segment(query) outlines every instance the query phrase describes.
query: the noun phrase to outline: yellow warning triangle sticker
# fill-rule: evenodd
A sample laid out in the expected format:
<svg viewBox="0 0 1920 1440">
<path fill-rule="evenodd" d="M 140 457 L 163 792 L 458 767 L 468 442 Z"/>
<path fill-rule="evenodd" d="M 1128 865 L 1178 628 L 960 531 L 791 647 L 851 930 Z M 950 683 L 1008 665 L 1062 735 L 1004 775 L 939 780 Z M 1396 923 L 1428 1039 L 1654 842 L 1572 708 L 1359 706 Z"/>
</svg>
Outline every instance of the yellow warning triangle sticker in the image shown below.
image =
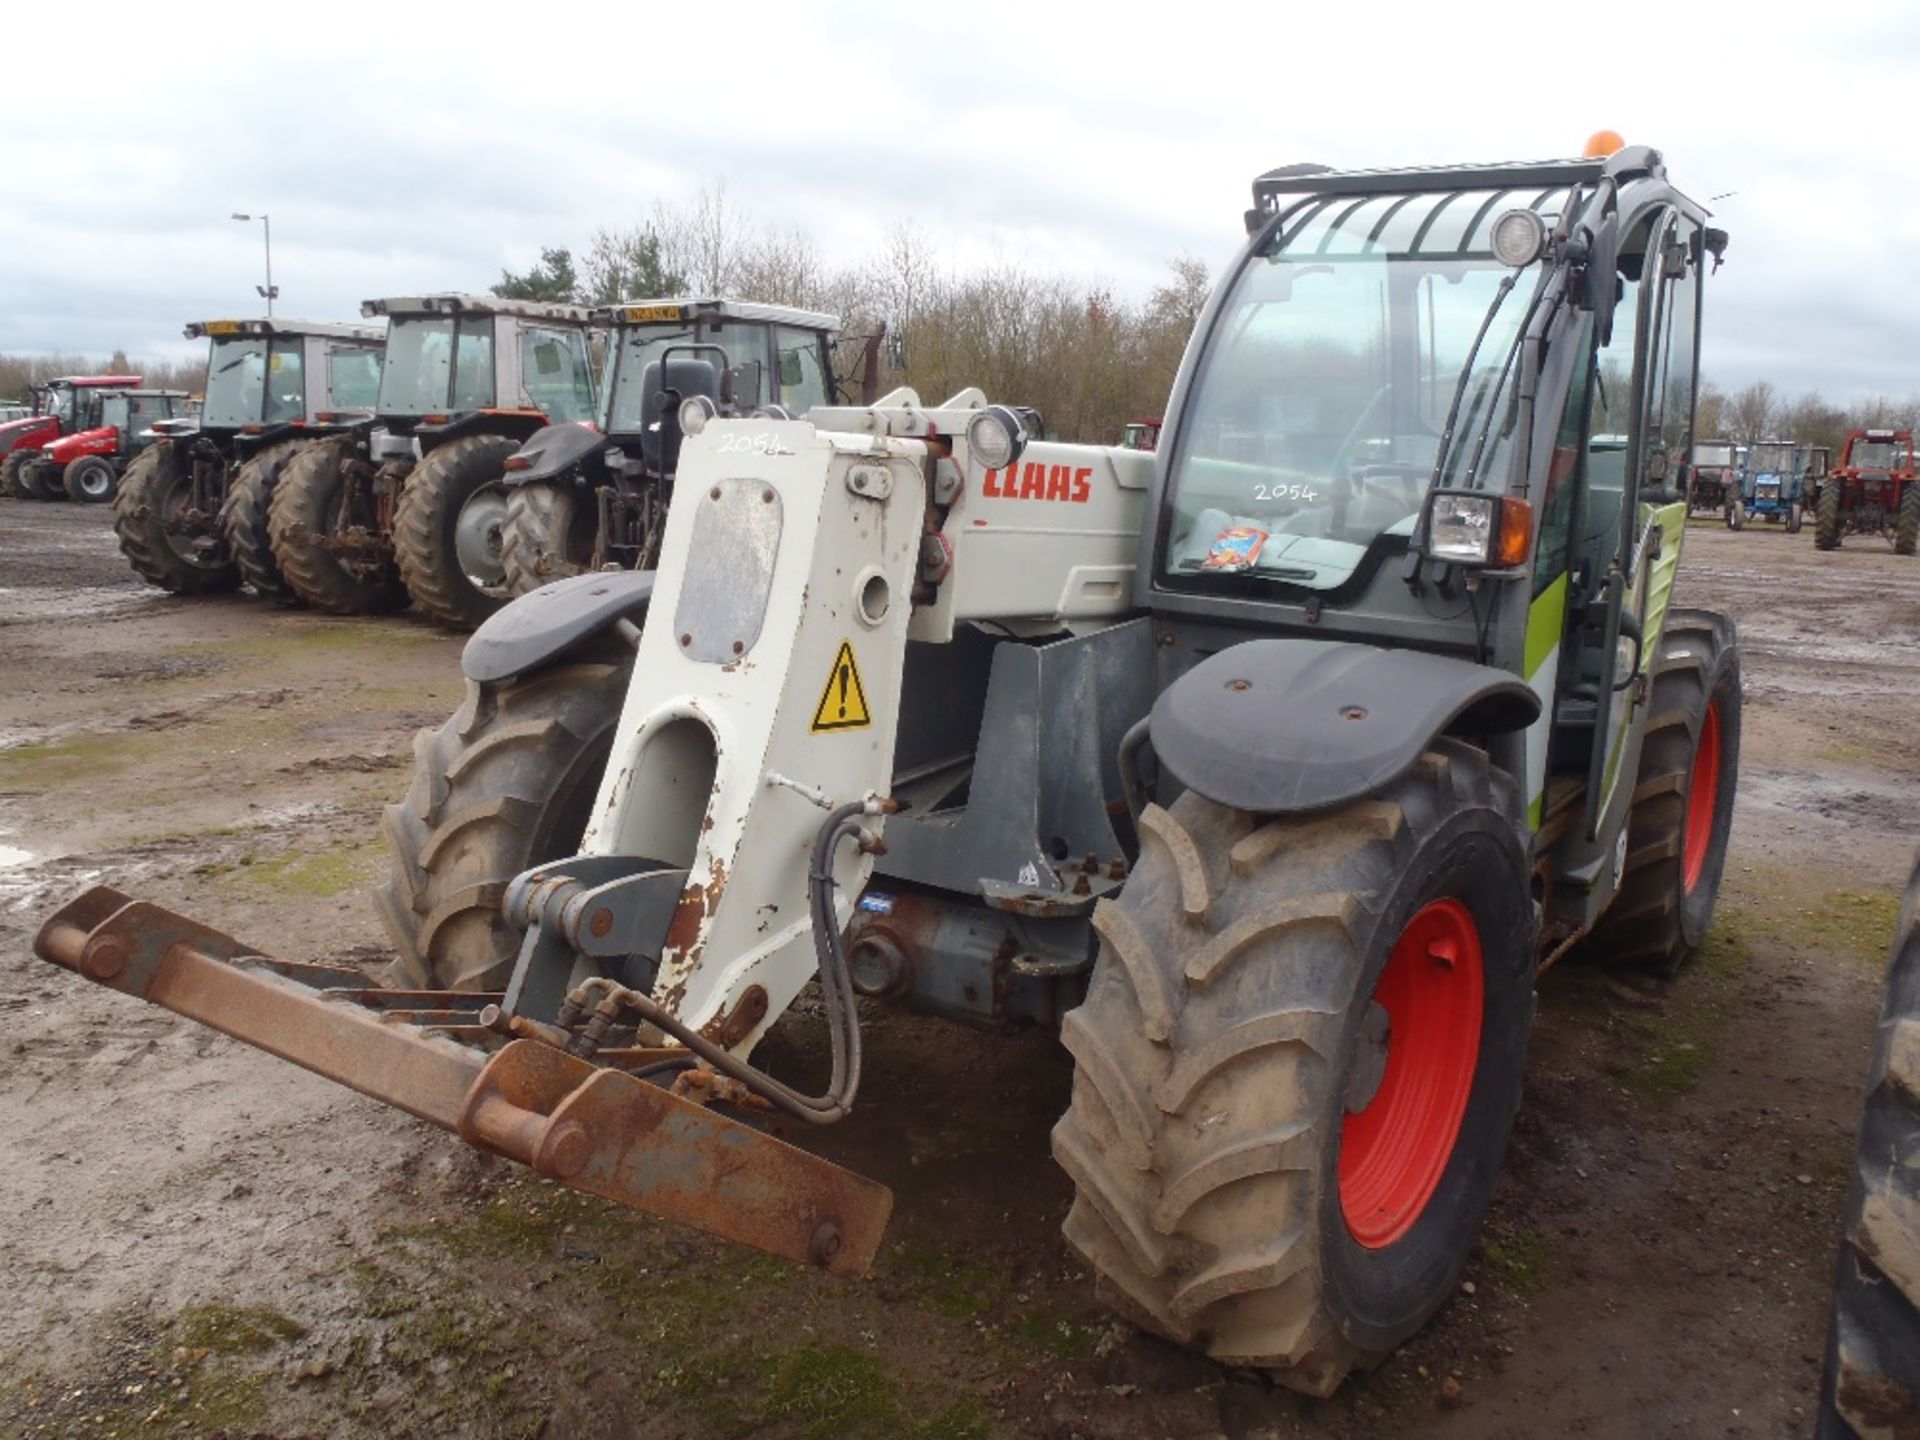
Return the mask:
<svg viewBox="0 0 1920 1440">
<path fill-rule="evenodd" d="M 872 722 L 851 643 L 843 640 L 833 663 L 810 727 L 813 734 L 869 727 Z"/>
</svg>

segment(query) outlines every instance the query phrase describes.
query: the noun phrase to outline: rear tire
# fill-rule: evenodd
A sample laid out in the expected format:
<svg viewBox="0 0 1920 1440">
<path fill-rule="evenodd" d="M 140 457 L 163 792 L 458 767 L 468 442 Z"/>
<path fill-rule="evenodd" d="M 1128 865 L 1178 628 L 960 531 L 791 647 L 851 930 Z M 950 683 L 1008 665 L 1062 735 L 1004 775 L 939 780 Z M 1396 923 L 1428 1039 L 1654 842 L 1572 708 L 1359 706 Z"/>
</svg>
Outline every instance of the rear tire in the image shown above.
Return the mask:
<svg viewBox="0 0 1920 1440">
<path fill-rule="evenodd" d="M 1118 901 L 1102 901 L 1094 914 L 1101 947 L 1085 1002 L 1065 1018 L 1062 1037 L 1077 1062 L 1071 1108 L 1053 1131 L 1053 1153 L 1077 1187 L 1064 1235 L 1097 1273 L 1103 1299 L 1141 1325 L 1229 1364 L 1266 1368 L 1291 1388 L 1327 1396 L 1351 1370 L 1382 1361 L 1450 1297 L 1486 1208 L 1519 1098 L 1531 1014 L 1536 925 L 1528 889 L 1524 810 L 1518 787 L 1476 750 L 1443 739 L 1379 795 L 1322 816 L 1261 821 L 1191 794 L 1142 816 L 1143 856 Z M 1472 945 L 1414 944 L 1431 915 L 1466 916 Z M 1429 1093 L 1451 1097 L 1438 1111 L 1401 1108 Z M 1413 990 L 1379 983 L 1412 964 Z M 1446 999 L 1427 1006 L 1421 984 L 1449 986 Z M 1451 1077 L 1430 1086 L 1406 1078 L 1429 1070 Z"/>
<path fill-rule="evenodd" d="M 569 482 L 535 481 L 509 489 L 501 555 L 509 590 L 518 597 L 553 581 L 586 572 L 590 566 L 598 525 L 598 508 L 588 503 L 590 496 L 583 486 Z"/>
<path fill-rule="evenodd" d="M 519 936 L 507 928 L 501 909 L 506 886 L 533 865 L 576 854 L 605 766 L 632 668 L 632 651 L 568 659 L 520 679 L 497 683 L 469 682 L 466 702 L 443 726 L 416 734 L 414 775 L 404 800 L 386 808 L 384 824 L 393 858 L 393 875 L 377 895 L 377 906 L 400 955 L 397 975 L 407 988 L 502 989 L 518 952 Z"/>
<path fill-rule="evenodd" d="M 227 544 L 243 579 L 260 597 L 291 608 L 304 603 L 284 578 L 272 554 L 268 517 L 272 494 L 287 465 L 297 456 L 305 441 L 290 441 L 264 448 L 239 467 L 232 481 L 222 519 Z"/>
<path fill-rule="evenodd" d="M 1830 551 L 1839 548 L 1841 540 L 1840 486 L 1831 483 L 1822 488 L 1816 507 L 1815 528 L 1815 541 L 1817 549 Z"/>
<path fill-rule="evenodd" d="M 341 441 L 324 441 L 303 446 L 286 464 L 273 488 L 268 507 L 268 530 L 272 554 L 286 587 L 314 608 L 342 616 L 389 612 L 405 607 L 408 594 L 391 559 L 364 562 L 360 570 L 352 569 L 322 546 L 320 539 L 331 532 L 348 447 Z"/>
<path fill-rule="evenodd" d="M 4 461 L 0 461 L 0 492 L 12 498 L 23 499 L 30 498 L 24 487 L 23 471 L 36 452 L 28 451 L 14 451 L 5 456 Z"/>
<path fill-rule="evenodd" d="M 1785 522 L 1786 533 L 1793 534 L 1799 533 L 1803 526 L 1804 516 L 1804 506 L 1798 501 L 1791 503 L 1787 511 Z"/>
<path fill-rule="evenodd" d="M 1896 554 L 1908 556 L 1914 555 L 1920 547 L 1920 481 L 1904 485 L 1902 496 L 1897 513 L 1894 548 Z"/>
<path fill-rule="evenodd" d="M 1607 963 L 1672 975 L 1699 949 L 1709 930 L 1724 869 L 1738 774 L 1743 699 L 1734 622 L 1713 612 L 1675 608 L 1667 616 L 1652 671 L 1652 692 L 1628 823 L 1628 843 L 1621 886 L 1588 938 L 1587 948 Z"/>
<path fill-rule="evenodd" d="M 142 451 L 127 468 L 114 501 L 115 527 L 121 550 L 134 570 L 151 583 L 176 595 L 211 594 L 237 589 L 241 575 L 222 545 L 204 548 L 194 544 L 194 537 L 168 530 L 192 499 L 191 477 L 184 466 L 173 464 L 169 442 L 159 442 Z"/>
<path fill-rule="evenodd" d="M 440 445 L 423 458 L 408 477 L 394 513 L 394 547 L 399 572 L 415 605 L 439 624 L 457 629 L 473 630 L 511 598 L 501 561 L 502 537 L 508 502 L 501 480 L 506 459 L 520 447 L 518 441 L 499 435 L 472 435 Z"/>
<path fill-rule="evenodd" d="M 45 501 L 56 497 L 42 479 L 44 454 L 38 450 L 24 454 L 14 476 L 15 492 L 20 498 Z M 63 490 L 58 498 L 65 498 Z"/>
<path fill-rule="evenodd" d="M 1837 1267 L 1816 1440 L 1851 1440 L 1920 1434 L 1920 871 L 1918 867 L 1908 887 L 1897 930 L 1855 1156 L 1855 1175 Z"/>
<path fill-rule="evenodd" d="M 62 473 L 62 486 L 67 497 L 77 503 L 101 504 L 110 502 L 117 492 L 118 477 L 111 461 L 99 456 L 83 456 L 69 463 Z"/>
<path fill-rule="evenodd" d="M 1729 529 L 1737 532 L 1742 529 L 1746 518 L 1743 503 L 1737 500 L 1730 504 L 1726 512 L 1726 522 Z"/>
</svg>

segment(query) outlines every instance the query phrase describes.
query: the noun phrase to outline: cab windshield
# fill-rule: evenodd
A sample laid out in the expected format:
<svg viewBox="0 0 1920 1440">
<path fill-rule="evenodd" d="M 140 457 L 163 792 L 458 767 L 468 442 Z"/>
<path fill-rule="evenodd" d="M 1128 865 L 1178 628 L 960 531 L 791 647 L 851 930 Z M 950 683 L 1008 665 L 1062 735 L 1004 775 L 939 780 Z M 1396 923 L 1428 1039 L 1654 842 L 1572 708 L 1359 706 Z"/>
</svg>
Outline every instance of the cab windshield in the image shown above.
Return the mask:
<svg viewBox="0 0 1920 1440">
<path fill-rule="evenodd" d="M 1438 469 L 1449 487 L 1499 485 L 1514 344 L 1526 314 L 1538 265 L 1517 272 L 1494 259 L 1491 224 L 1512 208 L 1531 208 L 1551 225 L 1566 201 L 1566 190 L 1462 191 L 1406 196 L 1322 197 L 1282 223 L 1265 249 L 1246 263 L 1215 320 L 1210 345 L 1191 386 L 1170 471 L 1171 523 L 1163 563 L 1169 576 L 1241 576 L 1327 590 L 1348 580 L 1381 536 L 1409 536 Z M 1455 437 L 1443 458 L 1440 440 L 1453 416 Z"/>
<path fill-rule="evenodd" d="M 1849 463 L 1856 468 L 1888 471 L 1905 468 L 1906 454 L 1905 446 L 1893 441 L 1873 441 L 1869 442 L 1857 442 L 1852 448 Z"/>
<path fill-rule="evenodd" d="M 54 416 L 60 421 L 63 429 L 70 428 L 75 415 L 75 391 L 72 387 L 60 386 L 49 388 L 45 394 L 44 405 L 44 413 Z"/>
<path fill-rule="evenodd" d="M 1768 443 L 1754 445 L 1749 452 L 1749 469 L 1752 474 L 1785 474 L 1792 468 L 1792 445 Z"/>
<path fill-rule="evenodd" d="M 246 424 L 273 423 L 299 419 L 304 413 L 301 342 L 298 337 L 273 338 L 257 335 L 218 337 L 212 341 L 202 422 L 210 428 L 238 428 Z"/>
<path fill-rule="evenodd" d="M 420 314 L 392 316 L 381 370 L 377 411 L 384 416 L 411 416 L 488 407 L 494 404 L 493 316 L 484 314 L 453 316 Z"/>
<path fill-rule="evenodd" d="M 650 364 L 661 359 L 669 347 L 698 345 L 713 348 L 680 350 L 672 359 L 705 360 L 720 370 L 737 369 L 757 362 L 762 369 L 753 394 L 736 394 L 735 401 L 744 411 L 764 402 L 768 383 L 764 372 L 767 355 L 767 330 L 764 323 L 707 319 L 695 326 L 671 323 L 627 328 L 622 331 L 609 404 L 607 432 L 638 433 L 661 417 L 649 412 L 645 378 Z M 741 383 L 753 386 L 753 372 L 747 372 Z M 804 373 L 798 373 L 796 388 L 804 388 Z M 795 408 L 805 408 L 815 402 L 804 398 Z"/>
</svg>

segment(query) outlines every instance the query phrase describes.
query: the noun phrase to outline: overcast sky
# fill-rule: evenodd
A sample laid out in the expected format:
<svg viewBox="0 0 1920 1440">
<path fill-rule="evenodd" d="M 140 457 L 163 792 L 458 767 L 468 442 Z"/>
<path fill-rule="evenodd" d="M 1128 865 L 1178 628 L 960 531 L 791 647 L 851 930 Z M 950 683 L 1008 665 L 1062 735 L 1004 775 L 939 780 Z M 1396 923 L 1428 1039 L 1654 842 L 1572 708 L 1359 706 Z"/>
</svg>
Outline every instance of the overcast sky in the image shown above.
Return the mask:
<svg viewBox="0 0 1920 1440">
<path fill-rule="evenodd" d="M 1570 155 L 1602 125 L 1665 150 L 1677 183 L 1713 207 L 1733 236 L 1726 265 L 1708 291 L 1704 370 L 1728 388 L 1759 378 L 1839 399 L 1920 393 L 1920 123 L 1920 6 L 1877 4 L 1650 7 L 1334 4 L 1098 6 L 745 3 L 428 7 L 397 0 L 379 6 L 11 7 L 5 29 L 7 76 L 0 88 L 0 350 L 183 355 L 183 321 L 258 310 L 262 236 L 230 212 L 271 212 L 281 314 L 348 320 L 366 296 L 483 288 L 553 243 L 583 249 L 594 226 L 642 220 L 657 197 L 679 202 L 718 180 L 757 220 L 812 233 L 829 264 L 864 258 L 900 220 L 914 219 L 953 262 L 993 256 L 1146 292 L 1174 255 L 1231 258 L 1253 174 L 1295 160 L 1361 167 Z M 81 68 L 55 60 L 72 46 L 85 52 Z"/>
</svg>

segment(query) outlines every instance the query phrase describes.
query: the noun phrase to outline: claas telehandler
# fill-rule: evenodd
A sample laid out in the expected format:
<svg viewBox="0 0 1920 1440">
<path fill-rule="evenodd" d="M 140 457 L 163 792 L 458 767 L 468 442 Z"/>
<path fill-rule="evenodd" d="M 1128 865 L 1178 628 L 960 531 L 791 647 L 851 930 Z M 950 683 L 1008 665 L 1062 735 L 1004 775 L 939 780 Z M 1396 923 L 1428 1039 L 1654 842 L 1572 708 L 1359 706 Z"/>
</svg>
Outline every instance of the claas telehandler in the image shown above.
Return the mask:
<svg viewBox="0 0 1920 1440">
<path fill-rule="evenodd" d="M 1396 171 L 1275 170 L 1255 180 L 1246 241 L 1196 325 L 1155 452 L 1032 441 L 1015 411 L 971 389 L 929 406 L 909 390 L 795 419 L 717 417 L 691 397 L 658 569 L 574 576 L 513 602 L 467 644 L 463 706 L 420 742 L 410 792 L 386 815 L 395 868 L 379 899 L 399 952 L 400 989 L 369 988 L 359 968 L 275 960 L 205 925 L 99 887 L 46 921 L 40 956 L 319 1071 L 570 1186 L 843 1275 L 864 1272 L 881 1244 L 891 1193 L 767 1131 L 847 1121 L 862 1084 L 861 998 L 976 1022 L 1057 1024 L 1076 1078 L 1051 1148 L 1077 1191 L 1064 1231 L 1114 1307 L 1150 1330 L 1318 1395 L 1391 1352 L 1451 1295 L 1485 1210 L 1518 1104 L 1537 973 L 1572 948 L 1669 973 L 1702 945 L 1721 880 L 1741 743 L 1740 664 L 1728 619 L 1676 605 L 1703 279 L 1726 245 L 1651 148 L 1573 160 Z M 830 1075 L 815 1089 L 756 1066 L 755 1045 L 816 980 L 830 1038 Z"/>
</svg>

